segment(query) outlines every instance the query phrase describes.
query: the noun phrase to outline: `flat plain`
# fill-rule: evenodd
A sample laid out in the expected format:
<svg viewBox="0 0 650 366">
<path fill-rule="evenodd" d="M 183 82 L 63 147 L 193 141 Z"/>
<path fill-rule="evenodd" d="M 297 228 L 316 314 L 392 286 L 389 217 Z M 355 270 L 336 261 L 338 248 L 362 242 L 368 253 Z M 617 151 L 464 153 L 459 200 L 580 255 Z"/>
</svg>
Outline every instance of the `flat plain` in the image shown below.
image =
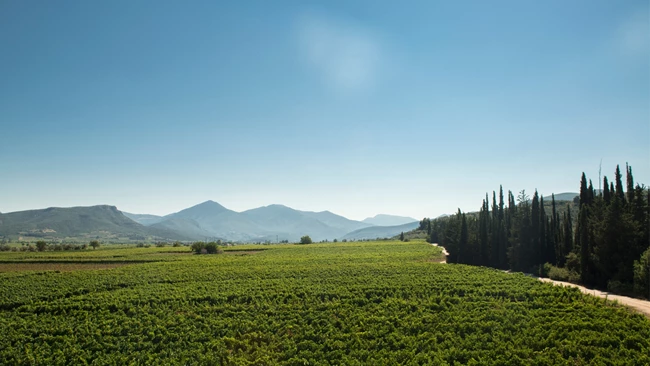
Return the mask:
<svg viewBox="0 0 650 366">
<path fill-rule="evenodd" d="M 436 263 L 443 259 L 440 248 L 421 242 L 381 241 L 300 245 L 236 246 L 216 255 L 192 255 L 187 247 L 142 248 L 114 247 L 68 252 L 0 252 L 0 266 L 15 266 L 14 270 L 0 274 L 0 364 L 66 365 L 71 364 L 108 364 L 341 365 L 371 364 L 440 365 L 466 364 L 497 365 L 592 364 L 615 365 L 650 364 L 650 320 L 628 309 L 582 293 L 578 289 L 551 285 L 520 274 L 508 274 L 495 269 Z"/>
</svg>

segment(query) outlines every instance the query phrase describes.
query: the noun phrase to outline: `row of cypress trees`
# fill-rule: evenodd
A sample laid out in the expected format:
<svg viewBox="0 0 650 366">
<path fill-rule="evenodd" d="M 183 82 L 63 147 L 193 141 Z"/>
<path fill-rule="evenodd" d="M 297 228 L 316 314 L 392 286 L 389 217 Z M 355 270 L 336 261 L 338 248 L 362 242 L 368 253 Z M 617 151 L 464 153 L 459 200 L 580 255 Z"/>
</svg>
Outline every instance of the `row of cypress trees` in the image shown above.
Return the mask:
<svg viewBox="0 0 650 366">
<path fill-rule="evenodd" d="M 449 253 L 448 262 L 492 267 L 500 269 L 527 272 L 544 275 L 555 268 L 566 274 L 568 279 L 588 285 L 622 291 L 648 293 L 650 264 L 650 190 L 642 184 L 635 184 L 631 167 L 626 164 L 626 184 L 624 189 L 621 171 L 617 165 L 613 183 L 604 177 L 602 190 L 596 190 L 583 172 L 581 179 L 579 196 L 573 201 L 556 201 L 553 194 L 549 203 L 535 191 L 531 200 L 524 190 L 515 197 L 510 190 L 505 198 L 502 186 L 498 193 L 493 190 L 491 200 L 487 194 L 478 212 L 464 213 L 459 210 L 455 215 L 434 219 L 426 218 L 420 222 L 420 230 L 427 230 L 429 242 L 436 242 L 445 247 Z"/>
</svg>

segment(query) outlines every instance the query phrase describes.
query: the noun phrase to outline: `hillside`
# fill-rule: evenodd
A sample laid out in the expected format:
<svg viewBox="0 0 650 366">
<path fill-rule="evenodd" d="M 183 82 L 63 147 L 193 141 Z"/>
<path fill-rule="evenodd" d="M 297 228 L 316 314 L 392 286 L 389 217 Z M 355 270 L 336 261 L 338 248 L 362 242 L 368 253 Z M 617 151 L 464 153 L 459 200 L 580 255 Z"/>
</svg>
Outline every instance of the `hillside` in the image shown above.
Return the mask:
<svg viewBox="0 0 650 366">
<path fill-rule="evenodd" d="M 418 220 L 410 217 L 382 214 L 375 215 L 377 216 L 367 218 L 362 221 L 363 222 L 370 225 L 381 226 L 396 226 L 414 222 L 418 221 Z"/>
<path fill-rule="evenodd" d="M 166 216 L 159 222 L 155 223 L 150 227 L 175 231 L 194 240 L 204 240 L 208 238 L 221 238 L 227 240 L 248 242 L 279 241 L 283 240 L 298 241 L 301 236 L 308 235 L 315 241 L 330 240 L 340 237 L 352 231 L 369 226 L 368 224 L 348 219 L 328 211 L 318 212 L 301 211 L 285 206 L 276 204 L 257 208 L 241 212 L 232 211 L 213 201 L 207 201 L 200 204 Z"/>
<path fill-rule="evenodd" d="M 0 236 L 7 236 L 17 240 L 19 237 L 80 239 L 99 238 L 105 241 L 158 240 L 222 240 L 242 242 L 275 242 L 285 240 L 296 243 L 302 235 L 309 235 L 314 241 L 331 240 L 344 237 L 348 234 L 360 230 L 373 228 L 372 224 L 348 219 L 328 211 L 314 212 L 296 210 L 286 206 L 274 204 L 241 212 L 233 211 L 213 201 L 207 201 L 175 213 L 164 216 L 124 213 L 111 206 L 76 207 L 70 208 L 55 208 L 0 214 Z M 362 238 L 390 237 L 395 235 L 388 227 L 396 225 L 384 225 L 360 234 Z M 388 215 L 377 215 L 374 222 L 410 221 L 414 219 Z"/>
<path fill-rule="evenodd" d="M 575 197 L 579 196 L 579 193 L 569 192 L 565 192 L 565 193 L 554 194 L 556 202 L 557 201 L 572 201 Z M 549 201 L 550 202 L 552 197 L 550 194 L 549 196 L 545 196 L 543 197 L 545 201 Z"/>
<path fill-rule="evenodd" d="M 122 212 L 125 216 L 138 223 L 145 226 L 150 226 L 164 220 L 165 219 L 161 216 L 146 214 L 134 214 L 122 211 Z"/>
<path fill-rule="evenodd" d="M 359 229 L 345 235 L 340 239 L 353 240 L 373 239 L 380 238 L 391 238 L 398 235 L 402 232 L 408 232 L 417 229 L 420 223 L 416 221 L 417 222 L 413 222 L 401 225 L 393 226 L 375 226 Z"/>
<path fill-rule="evenodd" d="M 190 236 L 197 240 L 202 240 L 206 237 L 217 237 L 235 241 L 245 241 L 254 240 L 258 237 L 268 233 L 259 227 L 245 216 L 239 213 L 228 209 L 214 201 L 207 201 L 202 203 L 172 214 L 165 216 L 164 220 L 152 226 L 159 228 L 172 229 L 185 235 Z"/>
<path fill-rule="evenodd" d="M 150 240 L 160 239 L 183 240 L 188 238 L 175 232 L 146 227 L 128 218 L 114 206 L 100 205 L 101 206 L 61 208 L 53 207 L 45 209 L 14 212 L 0 215 L 0 235 L 16 239 L 20 237 L 26 238 L 77 239 L 99 238 L 105 240 Z"/>
</svg>

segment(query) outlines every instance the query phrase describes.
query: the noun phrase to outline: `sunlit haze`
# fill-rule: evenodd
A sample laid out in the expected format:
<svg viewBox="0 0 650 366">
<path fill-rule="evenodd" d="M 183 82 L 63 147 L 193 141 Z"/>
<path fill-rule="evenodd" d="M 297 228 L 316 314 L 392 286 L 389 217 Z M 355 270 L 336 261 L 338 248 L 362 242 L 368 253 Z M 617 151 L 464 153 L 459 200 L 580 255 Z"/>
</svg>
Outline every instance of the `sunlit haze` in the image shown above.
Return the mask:
<svg viewBox="0 0 650 366">
<path fill-rule="evenodd" d="M 382 213 L 423 218 L 461 210 L 477 211 L 487 190 L 538 190 L 543 194 L 577 192 L 582 171 L 597 184 L 600 160 L 603 174 L 613 178 L 615 165 L 630 162 L 636 182 L 650 184 L 650 9 L 647 1 L 423 1 L 419 2 L 329 1 L 319 5 L 304 1 L 192 2 L 117 1 L 91 2 L 69 1 L 0 1 L 0 207 L 0 213 L 37 208 L 109 204 L 132 213 L 169 214 L 210 199 L 236 211 L 277 203 L 302 210 L 333 212 L 355 220 Z"/>
</svg>

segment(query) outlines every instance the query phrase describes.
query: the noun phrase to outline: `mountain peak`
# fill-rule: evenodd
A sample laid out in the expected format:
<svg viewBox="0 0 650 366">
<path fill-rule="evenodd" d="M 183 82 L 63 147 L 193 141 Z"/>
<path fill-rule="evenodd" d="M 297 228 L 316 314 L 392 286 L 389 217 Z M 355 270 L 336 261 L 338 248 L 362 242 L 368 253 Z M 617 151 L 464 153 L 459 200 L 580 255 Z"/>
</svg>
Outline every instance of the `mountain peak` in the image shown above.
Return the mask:
<svg viewBox="0 0 650 366">
<path fill-rule="evenodd" d="M 403 225 L 408 223 L 417 222 L 418 220 L 411 217 L 398 216 L 394 215 L 382 214 L 378 214 L 373 217 L 369 217 L 361 221 L 376 226 L 392 226 Z"/>
</svg>

